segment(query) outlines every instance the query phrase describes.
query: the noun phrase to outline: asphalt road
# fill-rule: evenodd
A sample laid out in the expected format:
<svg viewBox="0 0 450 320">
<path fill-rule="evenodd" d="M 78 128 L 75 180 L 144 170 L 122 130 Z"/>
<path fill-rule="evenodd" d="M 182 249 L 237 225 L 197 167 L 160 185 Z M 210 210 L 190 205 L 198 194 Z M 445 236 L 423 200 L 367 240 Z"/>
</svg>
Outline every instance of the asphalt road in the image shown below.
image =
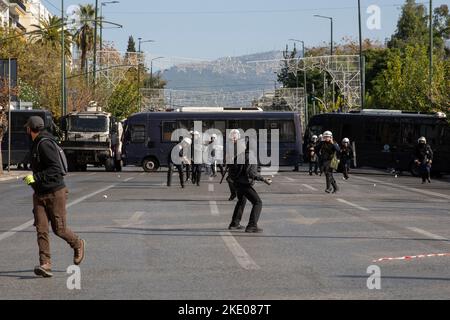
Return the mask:
<svg viewBox="0 0 450 320">
<path fill-rule="evenodd" d="M 235 299 L 448 299 L 450 295 L 450 256 L 433 256 L 399 260 L 373 261 L 381 258 L 450 253 L 450 182 L 444 179 L 422 186 L 418 178 L 370 174 L 354 174 L 349 181 L 343 181 L 341 173 L 336 175 L 342 191 L 335 195 L 324 194 L 324 178 L 286 171 L 274 177 L 274 184 L 270 187 L 260 183 L 256 187 L 263 200 L 263 210 L 259 224 L 265 231 L 261 234 L 247 234 L 241 231 L 231 232 L 227 230 L 235 203 L 227 201 L 229 194 L 226 185 L 219 185 L 219 177 L 212 181 L 205 177 L 201 187 L 190 185 L 184 191 L 178 186 L 176 176 L 172 188 L 165 187 L 166 173 L 145 174 L 137 169 L 129 169 L 119 174 L 99 171 L 71 174 L 66 179 L 69 190 L 69 226 L 87 240 L 86 258 L 81 267 L 81 290 L 68 290 L 66 269 L 72 264 L 73 252 L 65 242 L 51 234 L 54 276 L 50 279 L 37 278 L 32 271 L 38 260 L 36 234 L 32 225 L 31 202 L 32 191 L 19 180 L 0 181 L 0 299 Z M 381 273 L 381 289 L 369 290 L 367 267 L 377 265 Z M 243 223 L 248 221 L 250 207 L 248 203 Z"/>
</svg>

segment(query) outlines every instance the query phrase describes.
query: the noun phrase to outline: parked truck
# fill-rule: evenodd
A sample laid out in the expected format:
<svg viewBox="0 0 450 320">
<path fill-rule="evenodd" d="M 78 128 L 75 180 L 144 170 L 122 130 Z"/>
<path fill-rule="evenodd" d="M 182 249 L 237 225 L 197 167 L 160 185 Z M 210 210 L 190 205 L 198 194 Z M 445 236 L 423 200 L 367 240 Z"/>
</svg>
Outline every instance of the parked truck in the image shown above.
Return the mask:
<svg viewBox="0 0 450 320">
<path fill-rule="evenodd" d="M 122 171 L 122 166 L 121 153 L 122 145 L 121 140 L 123 129 L 122 123 L 118 121 L 108 113 L 100 111 L 84 111 L 71 113 L 62 118 L 61 126 L 64 133 L 64 137 L 62 143 L 62 147 L 68 160 L 69 171 L 86 171 L 89 164 L 97 167 L 104 166 L 107 172 Z"/>
</svg>

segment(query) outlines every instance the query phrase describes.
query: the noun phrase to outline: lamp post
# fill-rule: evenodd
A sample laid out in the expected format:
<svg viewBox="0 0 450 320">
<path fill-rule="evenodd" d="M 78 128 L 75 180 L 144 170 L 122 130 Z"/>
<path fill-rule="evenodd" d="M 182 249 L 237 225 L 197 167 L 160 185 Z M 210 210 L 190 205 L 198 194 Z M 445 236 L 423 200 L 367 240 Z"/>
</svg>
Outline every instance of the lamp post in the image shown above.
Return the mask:
<svg viewBox="0 0 450 320">
<path fill-rule="evenodd" d="M 430 36 L 429 43 L 429 47 L 430 45 L 429 52 L 429 90 L 430 100 L 431 104 L 433 102 L 433 98 L 432 93 L 433 93 L 432 89 L 433 79 L 433 45 L 433 19 L 433 4 L 432 0 L 430 0 L 429 5 L 429 38 Z"/>
<path fill-rule="evenodd" d="M 65 67 L 66 63 L 65 56 L 65 25 L 64 0 L 61 0 L 61 21 L 62 25 L 61 38 L 61 116 L 65 116 L 65 115 L 67 111 L 66 90 L 66 72 Z"/>
<path fill-rule="evenodd" d="M 153 88 L 152 81 L 153 83 L 153 61 L 164 58 L 165 57 L 159 56 L 161 57 L 158 57 L 151 59 L 151 63 L 150 76 L 150 84 Z"/>
<path fill-rule="evenodd" d="M 97 53 L 97 38 L 98 18 L 98 0 L 95 0 L 95 11 L 94 30 L 94 48 L 93 67 L 93 79 L 94 89 L 95 91 L 96 79 L 96 73 Z"/>
<path fill-rule="evenodd" d="M 305 111 L 305 116 L 307 120 L 308 118 L 308 100 L 307 81 L 306 69 L 305 67 L 303 71 L 304 77 L 304 85 Z M 302 58 L 305 59 L 305 42 L 301 40 L 293 39 L 288 39 L 291 41 L 298 42 L 302 43 Z M 296 78 L 298 78 L 297 76 Z M 297 86 L 298 88 L 298 85 Z"/>
<path fill-rule="evenodd" d="M 314 17 L 322 18 L 331 20 L 330 21 L 331 27 L 331 39 L 330 52 L 330 56 L 333 56 L 334 52 L 333 47 L 333 17 L 318 15 L 314 15 Z M 335 103 L 335 94 L 334 79 L 333 82 L 333 87 L 332 91 L 333 101 L 333 107 Z"/>
<path fill-rule="evenodd" d="M 108 4 L 116 4 L 121 3 L 118 1 L 103 1 L 105 2 L 101 2 L 100 11 L 100 47 L 100 51 L 104 50 L 103 49 L 103 12 L 103 7 L 107 5 Z"/>
<path fill-rule="evenodd" d="M 364 109 L 365 103 L 365 90 L 364 86 L 365 76 L 364 78 L 365 72 L 362 45 L 362 35 L 361 14 L 361 2 L 362 1 L 358 0 L 358 11 L 359 31 L 359 46 L 360 66 L 360 76 L 361 82 L 360 86 L 361 104 L 361 109 Z"/>
<path fill-rule="evenodd" d="M 140 111 L 141 109 L 141 102 L 140 85 L 141 81 L 140 76 L 140 68 L 141 64 L 140 57 L 142 53 L 141 50 L 141 44 L 144 43 L 152 43 L 156 41 L 154 40 L 141 40 L 143 39 L 139 37 L 138 40 L 138 55 L 139 53 L 138 62 L 138 70 L 137 80 L 138 84 L 137 88 L 138 98 L 138 106 Z"/>
</svg>

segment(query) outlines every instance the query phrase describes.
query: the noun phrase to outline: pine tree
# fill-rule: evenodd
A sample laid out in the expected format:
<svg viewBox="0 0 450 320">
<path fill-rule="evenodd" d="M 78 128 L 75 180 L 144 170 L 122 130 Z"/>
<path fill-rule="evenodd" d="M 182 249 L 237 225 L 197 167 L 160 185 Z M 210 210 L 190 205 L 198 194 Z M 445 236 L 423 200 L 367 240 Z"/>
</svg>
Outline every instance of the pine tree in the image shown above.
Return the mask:
<svg viewBox="0 0 450 320">
<path fill-rule="evenodd" d="M 133 36 L 130 36 L 128 41 L 127 52 L 132 53 L 137 52 L 136 48 L 136 44 L 134 40 Z"/>
</svg>

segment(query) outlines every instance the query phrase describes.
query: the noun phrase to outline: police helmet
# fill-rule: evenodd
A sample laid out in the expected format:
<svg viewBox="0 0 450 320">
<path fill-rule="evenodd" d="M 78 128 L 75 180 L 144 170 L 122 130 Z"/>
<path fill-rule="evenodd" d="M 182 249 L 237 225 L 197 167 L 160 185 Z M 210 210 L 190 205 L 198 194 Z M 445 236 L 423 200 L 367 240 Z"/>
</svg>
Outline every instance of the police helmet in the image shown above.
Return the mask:
<svg viewBox="0 0 450 320">
<path fill-rule="evenodd" d="M 350 141 L 348 138 L 344 138 L 342 142 L 343 144 L 348 143 L 349 145 Z"/>
<path fill-rule="evenodd" d="M 312 137 L 312 141 L 316 142 L 318 140 L 318 136 L 317 135 L 313 135 Z"/>
<path fill-rule="evenodd" d="M 229 139 L 232 140 L 239 140 L 241 137 L 240 131 L 236 129 L 234 129 L 230 131 L 229 135 Z"/>
<path fill-rule="evenodd" d="M 323 133 L 323 137 L 325 138 L 328 137 L 332 138 L 333 136 L 332 132 L 331 131 L 327 131 Z"/>
<path fill-rule="evenodd" d="M 418 143 L 425 143 L 426 145 L 427 141 L 425 137 L 422 137 L 418 139 Z"/>
<path fill-rule="evenodd" d="M 186 144 L 191 145 L 192 144 L 192 140 L 190 138 L 186 137 L 185 137 L 182 142 Z"/>
</svg>

